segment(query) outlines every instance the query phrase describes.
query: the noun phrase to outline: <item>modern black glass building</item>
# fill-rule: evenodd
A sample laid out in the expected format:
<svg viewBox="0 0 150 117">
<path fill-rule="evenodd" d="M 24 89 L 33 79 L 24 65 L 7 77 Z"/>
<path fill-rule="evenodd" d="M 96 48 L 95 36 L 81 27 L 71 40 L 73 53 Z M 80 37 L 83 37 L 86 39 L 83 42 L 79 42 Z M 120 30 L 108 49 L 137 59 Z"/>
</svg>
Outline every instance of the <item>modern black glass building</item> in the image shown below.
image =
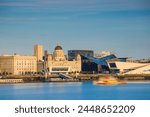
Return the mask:
<svg viewBox="0 0 150 117">
<path fill-rule="evenodd" d="M 106 61 L 110 59 L 116 58 L 116 56 L 112 54 L 113 55 L 109 55 L 101 58 L 94 57 L 94 51 L 92 50 L 69 50 L 68 52 L 68 56 L 69 60 L 71 60 L 75 59 L 78 54 L 82 55 L 81 56 L 82 73 L 104 73 L 109 72 L 109 70 L 108 65 Z"/>
<path fill-rule="evenodd" d="M 78 54 L 85 56 L 93 57 L 94 55 L 94 51 L 92 50 L 68 50 L 68 59 L 71 60 L 75 59 Z"/>
</svg>

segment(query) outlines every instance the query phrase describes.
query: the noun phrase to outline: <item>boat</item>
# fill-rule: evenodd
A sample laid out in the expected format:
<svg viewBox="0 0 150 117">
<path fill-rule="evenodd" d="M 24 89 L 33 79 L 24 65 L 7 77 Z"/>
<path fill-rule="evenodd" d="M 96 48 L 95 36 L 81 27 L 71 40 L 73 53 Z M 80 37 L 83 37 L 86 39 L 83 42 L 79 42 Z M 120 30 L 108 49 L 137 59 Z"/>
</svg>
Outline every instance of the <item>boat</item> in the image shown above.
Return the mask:
<svg viewBox="0 0 150 117">
<path fill-rule="evenodd" d="M 127 82 L 123 80 L 119 80 L 118 78 L 112 76 L 106 75 L 107 76 L 103 77 L 96 81 L 94 81 L 94 84 L 99 85 L 116 85 L 123 84 L 127 84 Z"/>
</svg>

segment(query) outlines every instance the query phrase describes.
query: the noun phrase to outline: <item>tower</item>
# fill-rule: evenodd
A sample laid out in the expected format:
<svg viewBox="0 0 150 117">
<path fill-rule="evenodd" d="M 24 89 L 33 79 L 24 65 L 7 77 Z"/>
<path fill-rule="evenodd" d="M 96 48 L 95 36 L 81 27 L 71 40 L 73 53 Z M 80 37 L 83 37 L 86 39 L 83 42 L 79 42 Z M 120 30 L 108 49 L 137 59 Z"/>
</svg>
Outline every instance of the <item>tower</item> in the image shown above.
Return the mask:
<svg viewBox="0 0 150 117">
<path fill-rule="evenodd" d="M 38 57 L 37 58 L 37 61 L 42 61 L 43 53 L 43 46 L 41 45 L 35 45 L 34 48 L 34 56 Z"/>
<path fill-rule="evenodd" d="M 65 55 L 64 54 L 63 50 L 61 46 L 57 45 L 55 48 L 53 55 L 55 61 L 65 61 L 66 59 Z"/>
<path fill-rule="evenodd" d="M 81 57 L 80 54 L 77 54 L 76 59 L 77 61 L 81 61 Z"/>
</svg>

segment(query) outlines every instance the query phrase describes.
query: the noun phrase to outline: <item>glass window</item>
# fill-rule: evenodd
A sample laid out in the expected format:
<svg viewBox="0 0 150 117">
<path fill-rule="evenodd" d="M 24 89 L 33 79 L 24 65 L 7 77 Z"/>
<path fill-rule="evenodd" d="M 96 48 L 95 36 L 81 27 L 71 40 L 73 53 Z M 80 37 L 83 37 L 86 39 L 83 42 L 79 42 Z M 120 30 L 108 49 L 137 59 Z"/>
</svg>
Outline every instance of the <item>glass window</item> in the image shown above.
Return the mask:
<svg viewBox="0 0 150 117">
<path fill-rule="evenodd" d="M 114 63 L 109 63 L 110 67 L 112 68 L 116 68 L 116 64 Z"/>
<path fill-rule="evenodd" d="M 52 68 L 52 71 L 68 71 L 68 68 Z"/>
</svg>

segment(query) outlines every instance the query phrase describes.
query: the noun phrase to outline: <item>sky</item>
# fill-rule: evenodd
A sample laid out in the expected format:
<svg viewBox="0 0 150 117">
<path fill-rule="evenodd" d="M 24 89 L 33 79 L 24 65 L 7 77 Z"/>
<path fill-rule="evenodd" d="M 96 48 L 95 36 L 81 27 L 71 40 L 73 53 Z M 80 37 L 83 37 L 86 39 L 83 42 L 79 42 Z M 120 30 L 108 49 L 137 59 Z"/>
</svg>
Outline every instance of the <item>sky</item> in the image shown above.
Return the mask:
<svg viewBox="0 0 150 117">
<path fill-rule="evenodd" d="M 85 49 L 94 50 L 95 53 L 98 53 L 102 51 L 108 51 L 115 52 L 118 57 L 132 57 L 137 59 L 146 58 L 150 58 L 150 0 L 0 0 L 0 54 L 11 54 L 16 53 L 22 55 L 33 55 L 33 46 L 36 44 L 42 44 L 45 50 L 48 50 L 49 52 L 53 52 L 55 47 L 58 43 L 62 46 L 67 55 L 67 50 L 76 49 Z"/>
</svg>

